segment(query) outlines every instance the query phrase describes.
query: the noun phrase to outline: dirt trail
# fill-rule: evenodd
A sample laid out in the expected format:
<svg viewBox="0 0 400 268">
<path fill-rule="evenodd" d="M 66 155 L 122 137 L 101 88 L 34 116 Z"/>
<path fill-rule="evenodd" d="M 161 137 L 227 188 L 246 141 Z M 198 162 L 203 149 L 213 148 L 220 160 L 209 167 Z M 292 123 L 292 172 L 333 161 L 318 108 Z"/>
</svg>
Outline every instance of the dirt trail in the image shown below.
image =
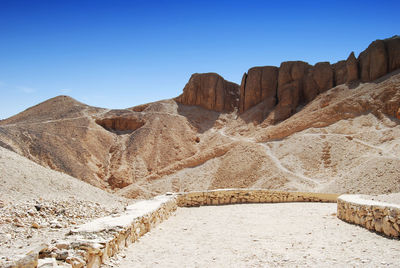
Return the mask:
<svg viewBox="0 0 400 268">
<path fill-rule="evenodd" d="M 303 174 L 296 172 L 294 172 L 286 168 L 276 156 L 272 153 L 271 148 L 267 145 L 271 142 L 263 143 L 257 142 L 256 143 L 254 138 L 248 138 L 243 136 L 239 136 L 241 137 L 227 135 L 224 131 L 224 129 L 221 129 L 217 130 L 212 130 L 217 133 L 218 133 L 223 136 L 235 141 L 247 142 L 250 143 L 261 146 L 264 148 L 267 155 L 273 162 L 277 168 L 283 172 L 291 175 L 298 178 L 313 184 L 314 186 L 318 186 L 322 183 L 314 179 L 308 177 Z"/>
<path fill-rule="evenodd" d="M 281 161 L 272 153 L 271 149 L 268 145 L 268 143 L 256 143 L 264 147 L 266 150 L 267 155 L 269 156 L 278 168 L 284 172 L 312 183 L 317 186 L 320 185 L 320 182 L 314 179 L 307 177 L 300 173 L 293 172 L 288 169 L 282 165 Z"/>
</svg>

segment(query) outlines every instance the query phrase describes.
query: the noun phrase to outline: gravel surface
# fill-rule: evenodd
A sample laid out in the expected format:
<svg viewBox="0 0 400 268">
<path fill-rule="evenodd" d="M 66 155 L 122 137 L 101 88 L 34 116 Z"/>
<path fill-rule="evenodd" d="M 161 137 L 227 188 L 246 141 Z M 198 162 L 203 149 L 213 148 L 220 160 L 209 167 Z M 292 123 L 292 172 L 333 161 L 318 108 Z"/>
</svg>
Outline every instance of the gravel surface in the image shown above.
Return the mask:
<svg viewBox="0 0 400 268">
<path fill-rule="evenodd" d="M 387 203 L 398 204 L 399 206 L 400 202 L 400 193 L 394 193 L 392 194 L 379 195 L 375 195 L 369 196 L 367 195 L 361 196 L 365 199 L 370 199 L 376 201 L 385 202 Z"/>
<path fill-rule="evenodd" d="M 70 176 L 43 167 L 19 155 L 0 147 L 0 267 L 3 262 L 14 258 L 20 254 L 25 254 L 44 242 L 50 244 L 57 239 L 63 239 L 66 233 L 73 227 L 95 218 L 101 217 L 122 211 L 129 201 L 113 195 Z"/>
<path fill-rule="evenodd" d="M 284 266 L 291 267 L 299 266 L 304 267 L 398 267 L 400 256 L 400 241 L 386 238 L 360 227 L 346 223 L 336 218 L 336 204 L 310 203 L 282 203 L 280 204 L 253 204 L 218 206 L 210 206 L 195 208 L 178 208 L 177 214 L 161 224 L 123 252 L 110 262 L 109 267 L 280 267 Z"/>
</svg>

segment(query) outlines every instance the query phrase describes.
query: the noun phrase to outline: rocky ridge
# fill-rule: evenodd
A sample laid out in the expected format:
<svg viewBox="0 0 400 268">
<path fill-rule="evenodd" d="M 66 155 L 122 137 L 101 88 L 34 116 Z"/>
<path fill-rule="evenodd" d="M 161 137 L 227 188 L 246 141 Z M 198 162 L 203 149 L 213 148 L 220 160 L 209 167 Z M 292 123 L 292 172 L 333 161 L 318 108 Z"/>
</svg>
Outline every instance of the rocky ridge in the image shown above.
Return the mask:
<svg viewBox="0 0 400 268">
<path fill-rule="evenodd" d="M 299 106 L 303 106 L 312 101 L 318 95 L 338 85 L 351 83 L 359 80 L 363 82 L 371 82 L 395 70 L 400 68 L 400 37 L 396 36 L 387 39 L 374 41 L 356 58 L 352 51 L 347 59 L 333 64 L 326 62 L 321 62 L 311 65 L 302 61 L 294 61 L 282 62 L 279 68 L 274 66 L 252 67 L 243 76 L 240 87 L 231 86 L 229 94 L 221 87 L 209 86 L 216 84 L 216 74 L 194 74 L 184 89 L 184 94 L 176 99 L 186 105 L 198 105 L 207 109 L 218 111 L 231 111 L 236 107 L 241 114 L 261 103 L 263 111 L 262 120 L 266 118 L 270 112 L 274 109 L 274 123 L 287 119 L 296 112 Z M 218 77 L 218 81 L 224 81 L 222 77 Z M 238 96 L 238 101 L 230 96 Z M 215 99 L 218 99 L 220 104 L 216 105 Z"/>
</svg>

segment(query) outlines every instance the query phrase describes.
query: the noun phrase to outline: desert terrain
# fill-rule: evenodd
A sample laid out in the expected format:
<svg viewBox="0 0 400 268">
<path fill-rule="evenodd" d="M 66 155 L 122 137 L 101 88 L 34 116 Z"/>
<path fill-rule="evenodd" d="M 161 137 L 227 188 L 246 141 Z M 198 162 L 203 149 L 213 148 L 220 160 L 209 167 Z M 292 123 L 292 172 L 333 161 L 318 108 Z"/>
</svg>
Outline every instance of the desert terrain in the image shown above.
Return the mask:
<svg viewBox="0 0 400 268">
<path fill-rule="evenodd" d="M 70 228 L 98 217 L 120 213 L 128 203 L 162 194 L 229 188 L 241 188 L 345 194 L 363 194 L 367 198 L 399 204 L 400 179 L 400 37 L 395 37 L 375 41 L 357 57 L 352 52 L 347 59 L 333 64 L 323 62 L 312 65 L 300 61 L 284 62 L 278 67 L 271 66 L 253 67 L 244 74 L 241 85 L 227 81 L 215 73 L 193 74 L 179 97 L 122 109 L 114 110 L 90 106 L 67 96 L 59 96 L 45 101 L 0 122 L 0 261 L 8 261 L 8 256 L 21 254 L 43 242 L 49 243 L 64 236 Z M 331 204 L 277 204 L 268 206 L 228 206 L 220 208 L 180 209 L 174 217 L 130 249 L 129 258 L 117 260 L 120 267 L 153 266 L 152 257 L 166 254 L 158 265 L 227 265 L 227 256 L 256 246 L 255 252 L 247 251 L 235 261 L 245 266 L 265 265 L 265 258 L 272 265 L 322 265 L 327 259 L 332 266 L 350 265 L 395 266 L 399 255 L 394 252 L 384 260 L 380 258 L 388 242 L 393 250 L 398 252 L 398 241 L 390 240 L 340 221 L 334 217 L 335 207 Z M 209 234 L 217 240 L 222 231 L 212 227 L 226 225 L 225 219 L 237 210 L 239 219 L 223 234 L 229 236 L 246 226 L 248 233 L 243 233 L 231 241 L 230 249 L 240 245 L 236 252 L 226 252 L 217 244 L 211 245 L 222 250 L 219 255 L 206 244 L 200 249 L 188 247 L 191 242 Z M 270 230 L 260 222 L 250 229 L 252 215 L 266 214 L 262 216 L 265 221 L 273 219 L 275 214 L 288 210 L 285 222 L 276 222 L 275 225 L 284 226 L 288 230 Z M 205 259 L 170 259 L 176 247 L 180 247 L 185 255 L 197 249 Z M 268 245 L 271 251 L 263 252 L 265 230 L 273 234 L 282 232 L 286 235 Z M 156 250 L 149 249 L 155 242 L 169 244 L 174 231 L 181 234 L 174 247 L 161 247 Z M 296 226 L 290 225 L 292 213 L 314 214 L 303 218 Z M 309 231 L 303 228 L 311 223 L 305 218 L 318 217 Z M 338 262 L 331 254 L 344 254 L 343 262 Z M 328 231 L 330 244 L 322 239 Z M 346 252 L 341 251 L 342 243 L 347 243 Z M 179 229 L 183 222 L 188 226 L 186 230 Z M 352 254 L 356 251 L 360 259 L 353 259 Z M 243 242 L 243 236 L 255 238 Z M 290 245 L 291 249 L 286 253 L 282 250 Z M 242 222 L 240 217 L 244 217 L 250 222 Z M 200 227 L 198 217 L 204 219 Z M 321 250 L 326 251 L 326 255 L 320 255 Z M 190 229 L 190 236 L 183 235 Z"/>
</svg>

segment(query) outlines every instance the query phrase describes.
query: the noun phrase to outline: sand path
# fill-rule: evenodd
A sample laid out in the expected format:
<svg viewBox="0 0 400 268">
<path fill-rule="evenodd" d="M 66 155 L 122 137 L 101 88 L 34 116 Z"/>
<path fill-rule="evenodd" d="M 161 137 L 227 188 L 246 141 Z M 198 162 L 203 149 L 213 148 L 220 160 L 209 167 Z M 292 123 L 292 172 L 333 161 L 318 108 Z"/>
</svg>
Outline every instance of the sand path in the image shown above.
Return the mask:
<svg viewBox="0 0 400 268">
<path fill-rule="evenodd" d="M 196 208 L 178 208 L 177 214 L 159 225 L 119 255 L 114 267 L 275 267 L 289 266 L 340 267 L 391 267 L 399 265 L 400 253 L 400 241 L 385 238 L 360 227 L 346 223 L 336 218 L 335 214 L 337 204 L 306 203 L 283 203 L 281 204 L 252 204 L 221 206 L 212 206 Z"/>
</svg>

